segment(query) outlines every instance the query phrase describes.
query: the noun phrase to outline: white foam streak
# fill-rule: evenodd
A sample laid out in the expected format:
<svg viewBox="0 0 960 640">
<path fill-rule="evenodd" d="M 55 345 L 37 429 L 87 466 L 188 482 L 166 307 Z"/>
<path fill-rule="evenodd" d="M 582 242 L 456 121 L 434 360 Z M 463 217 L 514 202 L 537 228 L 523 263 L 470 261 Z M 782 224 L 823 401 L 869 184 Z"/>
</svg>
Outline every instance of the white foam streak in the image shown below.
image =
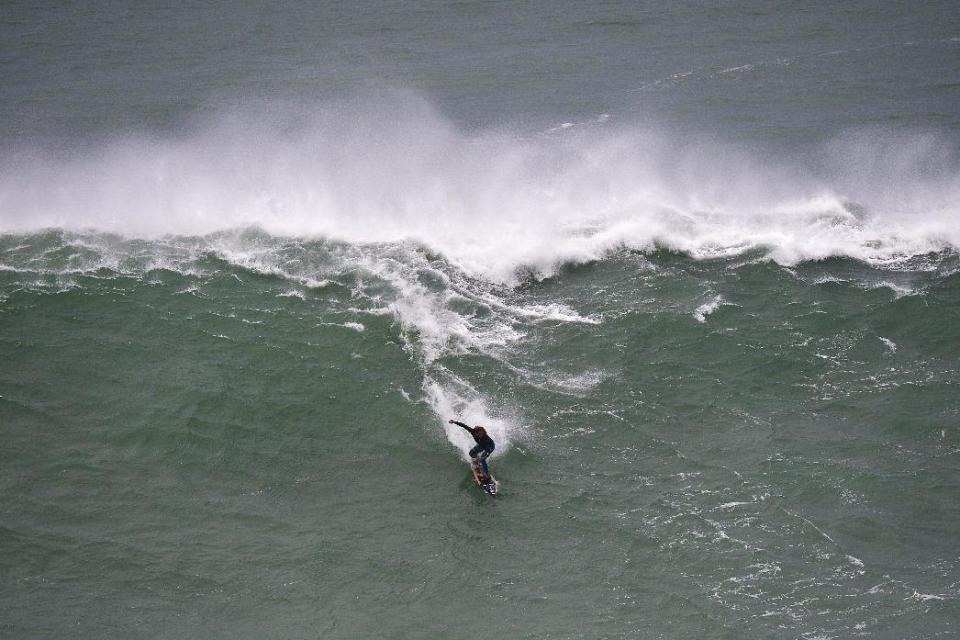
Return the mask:
<svg viewBox="0 0 960 640">
<path fill-rule="evenodd" d="M 698 322 L 705 323 L 708 316 L 718 309 L 721 305 L 726 304 L 722 296 L 716 296 L 715 298 L 701 305 L 695 310 L 693 315 Z"/>
<path fill-rule="evenodd" d="M 896 353 L 897 349 L 896 343 L 889 339 L 878 335 L 879 340 L 883 342 L 886 347 L 887 347 L 891 354 Z"/>
</svg>

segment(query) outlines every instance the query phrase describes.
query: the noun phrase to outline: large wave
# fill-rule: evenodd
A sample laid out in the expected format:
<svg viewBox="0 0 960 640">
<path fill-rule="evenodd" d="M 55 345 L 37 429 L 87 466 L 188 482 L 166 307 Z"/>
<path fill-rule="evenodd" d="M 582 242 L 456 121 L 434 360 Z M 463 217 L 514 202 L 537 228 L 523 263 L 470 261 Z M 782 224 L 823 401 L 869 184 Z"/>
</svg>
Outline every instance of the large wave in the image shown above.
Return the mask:
<svg viewBox="0 0 960 640">
<path fill-rule="evenodd" d="M 498 282 L 512 282 L 519 269 L 546 276 L 562 263 L 594 260 L 619 247 L 646 249 L 657 245 L 708 258 L 760 248 L 781 264 L 840 255 L 876 263 L 960 246 L 960 172 L 956 149 L 933 134 L 913 135 L 874 131 L 845 136 L 815 152 L 797 158 L 617 123 L 615 116 L 528 134 L 510 130 L 463 131 L 421 99 L 398 92 L 370 98 L 223 116 L 180 137 L 125 136 L 92 152 L 67 157 L 22 149 L 5 151 L 0 166 L 0 232 L 21 232 L 43 228 L 90 229 L 144 238 L 168 235 L 201 235 L 224 229 L 258 226 L 275 235 L 323 237 L 355 243 L 413 240 L 443 254 L 468 273 Z"/>
</svg>

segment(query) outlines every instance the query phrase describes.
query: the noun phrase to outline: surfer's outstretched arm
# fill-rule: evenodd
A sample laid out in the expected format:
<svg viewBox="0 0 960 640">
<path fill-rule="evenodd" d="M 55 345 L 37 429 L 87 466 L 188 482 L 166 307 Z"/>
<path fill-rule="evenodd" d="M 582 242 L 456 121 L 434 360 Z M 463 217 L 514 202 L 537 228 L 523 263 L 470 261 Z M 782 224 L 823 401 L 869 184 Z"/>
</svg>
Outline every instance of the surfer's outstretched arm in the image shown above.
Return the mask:
<svg viewBox="0 0 960 640">
<path fill-rule="evenodd" d="M 454 424 L 459 426 L 465 429 L 472 434 L 473 433 L 473 429 L 467 425 L 461 422 L 454 420 L 450 419 L 449 422 L 450 424 Z"/>
</svg>

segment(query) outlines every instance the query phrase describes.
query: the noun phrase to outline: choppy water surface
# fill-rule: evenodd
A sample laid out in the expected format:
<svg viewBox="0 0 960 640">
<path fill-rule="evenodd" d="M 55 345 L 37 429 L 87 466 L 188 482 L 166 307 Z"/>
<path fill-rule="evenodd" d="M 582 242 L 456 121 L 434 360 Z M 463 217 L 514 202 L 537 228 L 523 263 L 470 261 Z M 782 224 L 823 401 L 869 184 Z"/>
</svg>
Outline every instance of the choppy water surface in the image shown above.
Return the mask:
<svg viewBox="0 0 960 640">
<path fill-rule="evenodd" d="M 636 638 L 938 638 L 955 636 L 960 619 L 958 384 L 960 380 L 960 194 L 955 87 L 960 30 L 951 7 L 815 9 L 751 3 L 648 9 L 614 3 L 578 8 L 537 3 L 370 6 L 134 10 L 12 7 L 0 30 L 6 45 L 0 173 L 0 630 L 5 637 Z M 469 478 L 467 434 L 446 423 L 452 417 L 487 426 L 499 445 L 491 463 L 501 494 L 486 497 Z"/>
</svg>

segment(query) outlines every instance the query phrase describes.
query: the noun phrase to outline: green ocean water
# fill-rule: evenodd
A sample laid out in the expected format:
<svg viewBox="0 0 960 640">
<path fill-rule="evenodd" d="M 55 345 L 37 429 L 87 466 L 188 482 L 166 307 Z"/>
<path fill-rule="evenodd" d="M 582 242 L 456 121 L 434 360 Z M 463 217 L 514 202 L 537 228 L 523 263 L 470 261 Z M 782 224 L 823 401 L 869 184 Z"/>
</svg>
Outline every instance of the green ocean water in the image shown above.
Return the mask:
<svg viewBox="0 0 960 640">
<path fill-rule="evenodd" d="M 664 250 L 624 252 L 508 288 L 473 279 L 415 244 L 353 245 L 279 237 L 254 231 L 133 242 L 114 236 L 52 232 L 1 237 L 0 312 L 2 447 L 2 626 L 6 637 L 472 637 L 476 632 L 509 637 L 936 637 L 952 633 L 958 615 L 956 432 L 960 293 L 956 254 L 930 255 L 893 270 L 840 259 L 785 268 L 756 256 L 700 261 Z M 486 420 L 500 444 L 491 464 L 502 493 L 493 499 L 473 484 L 462 452 L 444 434 L 446 416 Z M 460 325 L 428 326 L 416 308 Z"/>
<path fill-rule="evenodd" d="M 405 2 L 27 2 L 11 0 L 0 6 L 0 638 L 644 639 L 939 639 L 960 636 L 960 257 L 960 15 L 955 2 L 573 2 L 424 0 Z M 466 432 L 447 423 L 454 418 L 486 427 L 498 444 L 490 463 L 501 493 L 486 496 L 470 478 Z"/>
</svg>

